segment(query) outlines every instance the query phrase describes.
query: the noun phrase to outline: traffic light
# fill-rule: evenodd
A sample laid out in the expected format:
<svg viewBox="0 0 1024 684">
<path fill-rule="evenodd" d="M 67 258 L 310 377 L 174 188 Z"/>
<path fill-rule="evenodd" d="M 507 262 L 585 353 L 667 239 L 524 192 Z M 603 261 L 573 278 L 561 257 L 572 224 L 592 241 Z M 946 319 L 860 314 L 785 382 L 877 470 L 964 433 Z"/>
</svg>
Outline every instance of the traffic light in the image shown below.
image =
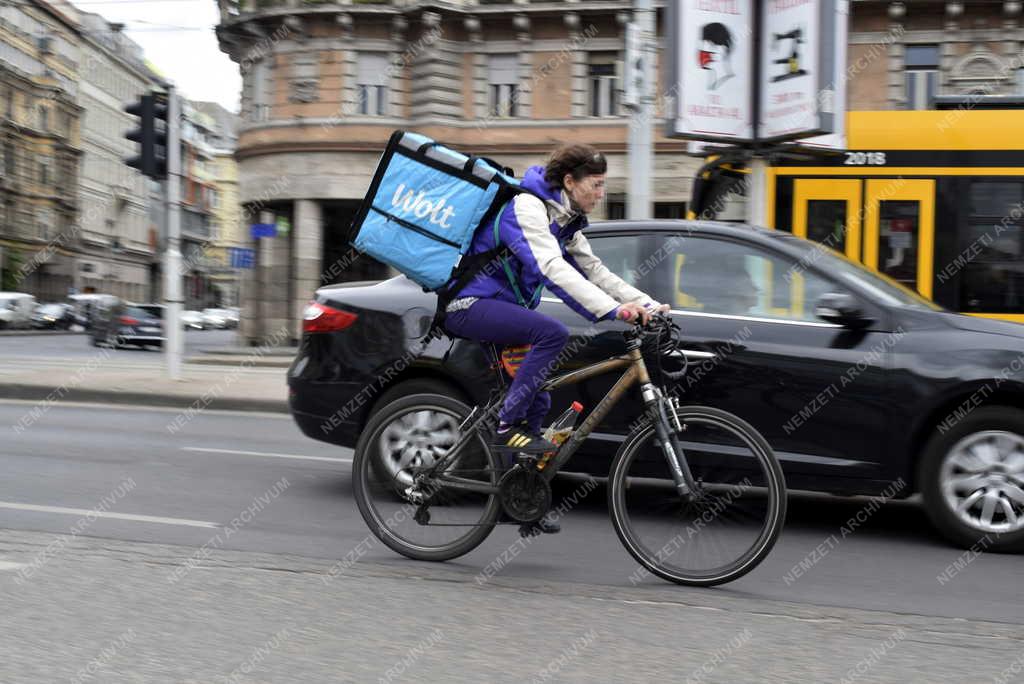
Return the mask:
<svg viewBox="0 0 1024 684">
<path fill-rule="evenodd" d="M 168 95 L 162 92 L 152 93 L 153 103 L 152 107 L 153 117 L 153 179 L 163 179 L 167 177 L 168 152 Z"/>
<path fill-rule="evenodd" d="M 138 102 L 125 106 L 123 111 L 139 117 L 139 125 L 125 134 L 126 139 L 139 143 L 139 154 L 124 160 L 127 165 L 137 169 L 144 175 L 154 179 L 162 179 L 166 177 L 167 163 L 167 95 L 163 93 L 148 93 L 141 96 Z"/>
</svg>

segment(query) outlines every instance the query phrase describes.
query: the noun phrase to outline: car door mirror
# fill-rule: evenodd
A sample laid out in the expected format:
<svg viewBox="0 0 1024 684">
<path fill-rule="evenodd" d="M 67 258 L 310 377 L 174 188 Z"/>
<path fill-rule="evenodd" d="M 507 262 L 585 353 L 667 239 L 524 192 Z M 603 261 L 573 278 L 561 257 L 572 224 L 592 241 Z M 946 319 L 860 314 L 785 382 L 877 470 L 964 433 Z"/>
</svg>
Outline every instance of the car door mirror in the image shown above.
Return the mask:
<svg viewBox="0 0 1024 684">
<path fill-rule="evenodd" d="M 826 293 L 817 300 L 814 311 L 817 317 L 829 322 L 849 328 L 864 328 L 873 321 L 867 314 L 856 299 L 848 293 Z"/>
</svg>

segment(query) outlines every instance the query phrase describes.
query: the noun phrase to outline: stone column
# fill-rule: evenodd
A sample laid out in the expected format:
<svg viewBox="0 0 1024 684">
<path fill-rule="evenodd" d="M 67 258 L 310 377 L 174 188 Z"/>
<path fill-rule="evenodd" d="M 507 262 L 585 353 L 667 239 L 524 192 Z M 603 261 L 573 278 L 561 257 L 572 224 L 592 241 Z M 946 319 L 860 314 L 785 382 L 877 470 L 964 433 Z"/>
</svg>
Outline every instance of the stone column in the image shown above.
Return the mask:
<svg viewBox="0 0 1024 684">
<path fill-rule="evenodd" d="M 287 234 L 279 234 L 272 238 L 261 238 L 261 244 L 259 270 L 259 300 L 254 303 L 257 320 L 258 343 L 263 343 L 271 339 L 277 340 L 277 344 L 289 344 L 290 340 L 285 336 L 282 340 L 282 329 L 290 330 L 289 282 L 290 258 L 290 244 L 291 236 Z"/>
<path fill-rule="evenodd" d="M 294 336 L 297 340 L 302 334 L 303 311 L 316 290 L 322 283 L 322 245 L 323 221 L 320 203 L 314 200 L 302 199 L 295 202 L 293 246 L 293 259 L 292 286 L 293 299 L 291 308 Z"/>
</svg>

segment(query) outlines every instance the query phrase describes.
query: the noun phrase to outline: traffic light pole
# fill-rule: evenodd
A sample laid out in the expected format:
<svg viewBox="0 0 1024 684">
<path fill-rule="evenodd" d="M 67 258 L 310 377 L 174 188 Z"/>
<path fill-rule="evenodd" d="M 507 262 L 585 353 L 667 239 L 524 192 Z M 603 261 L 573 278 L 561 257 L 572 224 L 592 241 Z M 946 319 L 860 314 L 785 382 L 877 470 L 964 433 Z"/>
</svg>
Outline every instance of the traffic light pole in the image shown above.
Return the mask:
<svg viewBox="0 0 1024 684">
<path fill-rule="evenodd" d="M 651 179 L 654 100 L 652 78 L 656 47 L 653 43 L 655 34 L 655 12 L 651 0 L 634 0 L 634 17 L 640 36 L 640 50 L 642 62 L 640 84 L 636 95 L 637 101 L 629 127 L 628 149 L 629 167 L 629 195 L 626 202 L 628 219 L 651 219 Z"/>
<path fill-rule="evenodd" d="M 165 314 L 164 323 L 166 364 L 169 377 L 174 380 L 181 380 L 184 334 L 181 321 L 184 300 L 183 295 L 180 212 L 181 159 L 180 154 L 180 99 L 172 86 L 168 86 L 167 137 L 167 178 L 165 184 L 166 200 L 167 234 L 164 258 L 164 292 Z"/>
</svg>

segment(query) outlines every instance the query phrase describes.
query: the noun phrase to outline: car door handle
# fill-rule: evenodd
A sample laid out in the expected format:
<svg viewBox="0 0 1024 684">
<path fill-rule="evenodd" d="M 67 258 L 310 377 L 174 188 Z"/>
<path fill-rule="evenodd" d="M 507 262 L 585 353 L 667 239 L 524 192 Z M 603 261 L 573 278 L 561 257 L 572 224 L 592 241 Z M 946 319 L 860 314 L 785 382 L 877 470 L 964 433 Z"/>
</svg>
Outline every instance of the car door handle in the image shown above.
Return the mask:
<svg viewBox="0 0 1024 684">
<path fill-rule="evenodd" d="M 677 358 L 684 357 L 688 360 L 697 359 L 707 359 L 714 358 L 718 355 L 712 352 L 702 351 L 696 350 L 680 349 L 672 351 L 667 355 L 670 357 Z"/>
</svg>

